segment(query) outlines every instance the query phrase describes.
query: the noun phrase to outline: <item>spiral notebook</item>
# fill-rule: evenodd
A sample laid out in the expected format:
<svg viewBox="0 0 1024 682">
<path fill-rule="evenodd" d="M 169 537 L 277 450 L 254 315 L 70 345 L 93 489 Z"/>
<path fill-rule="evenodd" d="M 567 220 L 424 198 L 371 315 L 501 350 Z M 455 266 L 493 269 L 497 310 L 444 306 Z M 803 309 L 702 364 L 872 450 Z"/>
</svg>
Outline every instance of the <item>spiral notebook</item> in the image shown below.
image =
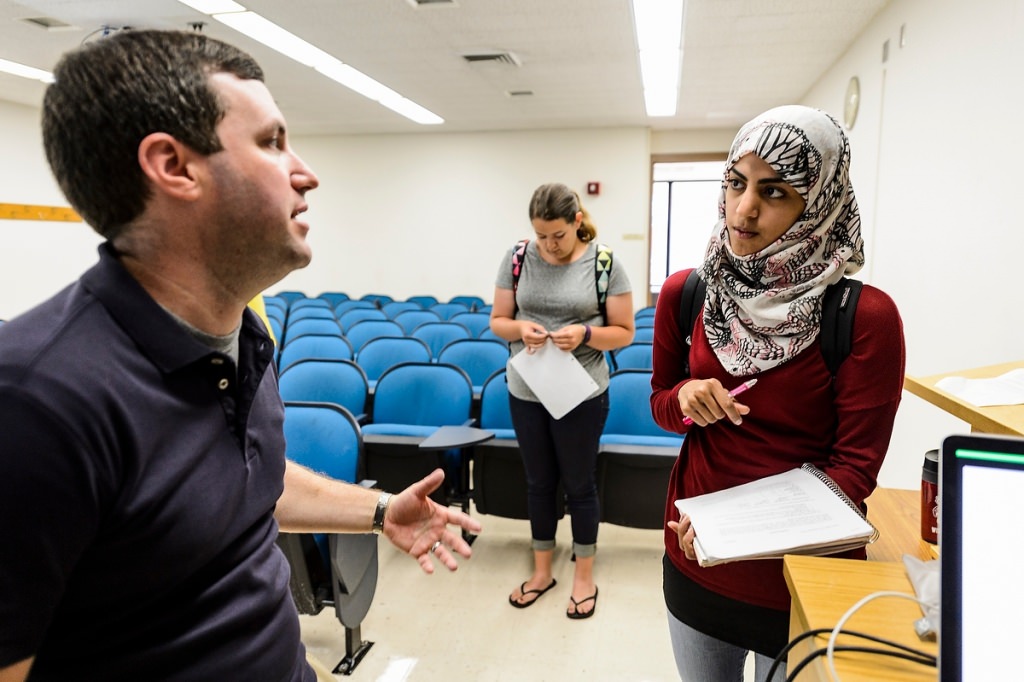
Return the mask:
<svg viewBox="0 0 1024 682">
<path fill-rule="evenodd" d="M 705 566 L 744 560 L 780 558 L 786 554 L 827 555 L 861 547 L 877 539 L 879 533 L 866 519 L 860 510 L 824 472 L 808 463 L 799 468 L 716 492 L 675 501 L 679 513 L 688 515 L 696 534 L 694 546 L 699 564 Z"/>
</svg>

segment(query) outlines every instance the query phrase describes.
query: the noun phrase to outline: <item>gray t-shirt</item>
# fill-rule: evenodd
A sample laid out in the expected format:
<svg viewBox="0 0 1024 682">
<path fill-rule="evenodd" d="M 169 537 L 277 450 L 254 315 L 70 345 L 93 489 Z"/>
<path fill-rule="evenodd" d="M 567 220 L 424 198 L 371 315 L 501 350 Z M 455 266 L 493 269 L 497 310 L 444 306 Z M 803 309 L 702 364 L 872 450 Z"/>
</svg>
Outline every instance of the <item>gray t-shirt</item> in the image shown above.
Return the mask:
<svg viewBox="0 0 1024 682">
<path fill-rule="evenodd" d="M 536 241 L 531 240 L 527 246 L 516 295 L 518 309 L 514 319 L 533 321 L 551 332 L 571 324 L 606 325 L 599 310 L 595 280 L 596 244 L 591 241 L 582 257 L 567 265 L 552 265 L 543 260 L 537 251 Z M 595 397 L 608 387 L 609 370 L 603 352 L 582 344 L 574 351 L 574 355 L 598 385 Z M 608 288 L 608 297 L 631 292 L 631 285 L 623 268 L 613 256 Z M 510 364 L 507 373 L 510 393 L 519 399 L 538 402 L 537 398 Z M 513 289 L 512 262 L 513 247 L 506 254 L 498 270 L 496 286 L 503 289 Z M 521 339 L 510 343 L 512 357 L 524 348 Z"/>
</svg>

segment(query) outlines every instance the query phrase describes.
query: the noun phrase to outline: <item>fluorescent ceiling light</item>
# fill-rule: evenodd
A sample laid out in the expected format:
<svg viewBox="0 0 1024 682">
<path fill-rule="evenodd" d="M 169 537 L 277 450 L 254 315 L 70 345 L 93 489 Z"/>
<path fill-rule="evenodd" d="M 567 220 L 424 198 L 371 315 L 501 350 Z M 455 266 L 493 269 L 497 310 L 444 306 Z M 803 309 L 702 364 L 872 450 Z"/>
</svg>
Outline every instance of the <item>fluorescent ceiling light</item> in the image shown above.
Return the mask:
<svg viewBox="0 0 1024 682">
<path fill-rule="evenodd" d="M 420 124 L 432 125 L 441 124 L 445 120 L 336 58 L 263 17 L 230 0 L 178 0 L 183 4 L 210 15 L 215 19 L 286 56 L 314 69 L 342 85 Z"/>
<path fill-rule="evenodd" d="M 283 54 L 309 67 L 333 59 L 330 55 L 254 12 L 248 11 L 213 15 L 213 18 Z"/>
<path fill-rule="evenodd" d="M 231 0 L 179 0 L 179 2 L 188 6 L 202 13 L 210 15 L 221 13 L 244 12 L 247 8 Z"/>
<path fill-rule="evenodd" d="M 646 109 L 648 116 L 674 116 L 677 108 L 680 65 L 682 53 L 682 34 L 683 0 L 633 0 L 633 13 L 637 38 Z"/>
<path fill-rule="evenodd" d="M 352 67 L 337 60 L 331 62 L 314 65 L 316 70 L 331 79 L 374 101 L 379 101 L 391 97 L 401 97 L 396 92 Z"/>
<path fill-rule="evenodd" d="M 396 99 L 389 99 L 379 100 L 380 104 L 422 125 L 438 125 L 444 123 L 444 119 L 412 101 L 404 97 L 399 97 Z"/>
<path fill-rule="evenodd" d="M 0 59 L 0 72 L 4 72 L 25 78 L 39 80 L 45 83 L 53 83 L 55 79 L 52 73 L 43 70 L 2 59 Z"/>
<path fill-rule="evenodd" d="M 425 125 L 435 125 L 443 123 L 444 119 L 440 117 L 352 67 L 334 59 L 333 62 L 315 65 L 316 70 L 326 76 L 364 96 L 375 101 L 417 123 Z"/>
</svg>

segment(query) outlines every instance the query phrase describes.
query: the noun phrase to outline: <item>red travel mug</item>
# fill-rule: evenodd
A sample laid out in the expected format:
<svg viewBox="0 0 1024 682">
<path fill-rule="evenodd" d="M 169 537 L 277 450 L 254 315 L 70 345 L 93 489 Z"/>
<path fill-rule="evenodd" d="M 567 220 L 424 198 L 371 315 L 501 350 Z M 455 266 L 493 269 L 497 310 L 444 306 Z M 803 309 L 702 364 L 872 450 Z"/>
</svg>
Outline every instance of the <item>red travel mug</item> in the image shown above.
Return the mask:
<svg viewBox="0 0 1024 682">
<path fill-rule="evenodd" d="M 922 469 L 921 496 L 921 508 L 920 512 L 921 526 L 921 535 L 924 540 L 931 543 L 938 543 L 939 503 L 938 484 L 939 450 L 930 450 L 926 452 Z"/>
</svg>

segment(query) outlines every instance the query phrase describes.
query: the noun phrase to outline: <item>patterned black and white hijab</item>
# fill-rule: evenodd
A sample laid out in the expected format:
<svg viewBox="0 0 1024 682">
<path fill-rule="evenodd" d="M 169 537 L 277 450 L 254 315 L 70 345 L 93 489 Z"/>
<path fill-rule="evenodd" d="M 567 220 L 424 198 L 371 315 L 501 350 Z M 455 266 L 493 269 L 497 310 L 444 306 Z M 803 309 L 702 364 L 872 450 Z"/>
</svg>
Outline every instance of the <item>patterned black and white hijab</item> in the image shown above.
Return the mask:
<svg viewBox="0 0 1024 682">
<path fill-rule="evenodd" d="M 734 376 L 747 376 L 781 365 L 812 344 L 820 332 L 821 300 L 828 285 L 858 271 L 865 262 L 859 210 L 849 178 L 850 152 L 848 141 L 839 123 L 824 111 L 791 104 L 769 110 L 743 126 L 732 143 L 719 198 L 719 220 L 709 244 L 701 273 L 708 285 L 703 320 L 710 344 L 724 368 Z M 752 152 L 766 162 L 805 199 L 805 210 L 777 241 L 752 255 L 738 256 L 731 250 L 725 216 L 725 190 L 730 171 L 739 159 Z"/>
</svg>

